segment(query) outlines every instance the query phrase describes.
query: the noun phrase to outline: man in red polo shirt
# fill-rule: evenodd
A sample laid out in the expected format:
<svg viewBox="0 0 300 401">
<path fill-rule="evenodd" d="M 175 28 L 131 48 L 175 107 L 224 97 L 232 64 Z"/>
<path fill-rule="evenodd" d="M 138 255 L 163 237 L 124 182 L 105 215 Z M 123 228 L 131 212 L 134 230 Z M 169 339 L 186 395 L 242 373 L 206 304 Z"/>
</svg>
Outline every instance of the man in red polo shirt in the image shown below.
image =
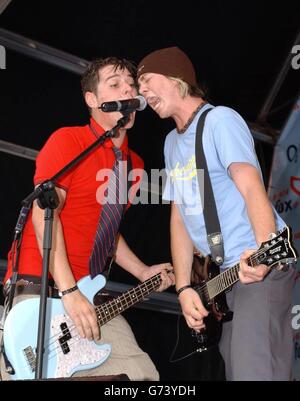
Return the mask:
<svg viewBox="0 0 300 401">
<path fill-rule="evenodd" d="M 98 180 L 103 169 L 113 170 L 116 159 L 116 151 L 120 153 L 123 160 L 131 159 L 132 169 L 143 169 L 143 162 L 139 156 L 128 148 L 127 130 L 133 126 L 136 113 L 131 113 L 127 125 L 119 129 L 117 137 L 105 140 L 104 146 L 98 147 L 57 182 L 56 189 L 59 199 L 59 207 L 54 211 L 53 241 L 51 253 L 50 272 L 56 286 L 63 293 L 62 300 L 65 310 L 75 324 L 80 335 L 89 339 L 99 340 L 100 335 L 94 308 L 76 286 L 77 280 L 91 273 L 91 258 L 97 248 L 96 260 L 105 254 L 104 249 L 107 245 L 97 241 L 103 227 L 107 227 L 106 240 L 115 223 L 113 234 L 117 231 L 120 222 L 112 219 L 113 212 L 104 211 L 104 206 L 99 198 L 99 188 L 103 182 Z M 91 115 L 90 124 L 80 127 L 63 127 L 52 134 L 37 157 L 34 180 L 35 186 L 52 176 L 91 144 L 106 131 L 112 129 L 123 115 L 119 112 L 106 113 L 97 108 L 104 102 L 133 98 L 137 95 L 135 80 L 135 67 L 125 59 L 108 58 L 92 61 L 81 79 L 83 94 Z M 101 340 L 112 344 L 112 354 L 102 365 L 89 371 L 77 373 L 78 376 L 87 375 L 107 375 L 125 373 L 133 380 L 158 380 L 158 374 L 149 356 L 140 349 L 129 326 L 123 317 L 118 316 L 101 328 Z M 19 277 L 40 277 L 42 266 L 42 249 L 44 226 L 44 212 L 35 201 L 24 230 L 19 262 Z M 151 266 L 146 266 L 130 249 L 121 235 L 115 239 L 115 259 L 118 264 L 141 281 L 145 280 L 161 272 L 162 282 L 159 290 L 163 290 L 174 283 L 174 275 L 168 272 L 171 268 L 169 263 Z M 11 277 L 12 263 L 11 252 L 8 259 L 8 270 L 4 282 Z M 98 266 L 100 270 L 93 272 L 92 276 L 104 271 Z"/>
</svg>

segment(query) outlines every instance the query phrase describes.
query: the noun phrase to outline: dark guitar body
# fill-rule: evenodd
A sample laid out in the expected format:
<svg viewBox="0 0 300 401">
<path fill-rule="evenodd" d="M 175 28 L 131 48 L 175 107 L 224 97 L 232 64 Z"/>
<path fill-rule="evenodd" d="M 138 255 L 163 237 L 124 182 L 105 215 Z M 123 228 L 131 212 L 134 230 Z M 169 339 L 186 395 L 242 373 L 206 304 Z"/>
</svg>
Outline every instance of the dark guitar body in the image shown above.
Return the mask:
<svg viewBox="0 0 300 401">
<path fill-rule="evenodd" d="M 222 322 L 232 320 L 233 313 L 229 311 L 227 306 L 225 292 L 230 290 L 232 286 L 239 280 L 239 273 L 240 265 L 238 263 L 231 267 L 220 273 L 218 267 L 208 258 L 201 257 L 201 255 L 195 254 L 191 277 L 191 281 L 194 285 L 194 289 L 198 292 L 203 304 L 210 313 L 205 319 L 206 329 L 199 333 L 189 329 L 183 317 L 180 317 L 178 331 L 179 337 L 173 355 L 173 361 L 180 359 L 197 351 L 206 351 L 217 345 L 221 337 L 222 331 Z M 253 267 L 263 264 L 271 268 L 275 268 L 279 270 L 285 270 L 296 263 L 298 254 L 292 243 L 292 234 L 289 227 L 284 227 L 283 229 L 271 234 L 269 240 L 262 243 L 257 251 L 252 254 L 247 260 L 248 265 Z"/>
<path fill-rule="evenodd" d="M 191 281 L 194 289 L 198 292 L 204 306 L 210 313 L 204 320 L 206 328 L 199 333 L 189 328 L 186 323 L 185 318 L 181 315 L 178 322 L 179 341 L 174 355 L 174 359 L 187 355 L 196 351 L 201 352 L 210 350 L 212 347 L 216 347 L 220 340 L 222 332 L 222 322 L 232 320 L 233 313 L 229 309 L 227 305 L 225 292 L 220 294 L 212 300 L 207 299 L 207 298 L 201 289 L 205 283 L 220 274 L 220 268 L 209 259 L 195 255 L 193 264 Z"/>
</svg>

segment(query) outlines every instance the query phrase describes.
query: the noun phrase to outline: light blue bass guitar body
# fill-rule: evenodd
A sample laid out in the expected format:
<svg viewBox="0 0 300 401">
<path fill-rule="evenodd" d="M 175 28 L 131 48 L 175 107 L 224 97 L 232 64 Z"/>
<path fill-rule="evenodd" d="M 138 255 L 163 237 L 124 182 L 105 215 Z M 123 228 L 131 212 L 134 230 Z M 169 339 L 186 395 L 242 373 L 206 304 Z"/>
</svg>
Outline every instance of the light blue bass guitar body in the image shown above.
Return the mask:
<svg viewBox="0 0 300 401">
<path fill-rule="evenodd" d="M 47 308 L 44 345 L 45 349 L 43 360 L 43 378 L 69 377 L 77 371 L 89 369 L 96 367 L 103 363 L 108 357 L 111 351 L 111 346 L 108 344 L 99 344 L 80 337 L 72 321 L 65 313 L 62 301 L 58 299 L 47 298 Z M 34 379 L 35 375 L 37 335 L 38 331 L 39 311 L 39 298 L 33 298 L 21 302 L 14 306 L 9 313 L 6 319 L 4 329 L 4 346 L 7 357 L 14 369 L 15 374 L 10 376 L 13 380 L 22 379 Z M 103 276 L 99 275 L 92 280 L 88 275 L 78 282 L 78 286 L 81 291 L 92 304 L 96 293 L 105 286 L 106 281 Z"/>
</svg>

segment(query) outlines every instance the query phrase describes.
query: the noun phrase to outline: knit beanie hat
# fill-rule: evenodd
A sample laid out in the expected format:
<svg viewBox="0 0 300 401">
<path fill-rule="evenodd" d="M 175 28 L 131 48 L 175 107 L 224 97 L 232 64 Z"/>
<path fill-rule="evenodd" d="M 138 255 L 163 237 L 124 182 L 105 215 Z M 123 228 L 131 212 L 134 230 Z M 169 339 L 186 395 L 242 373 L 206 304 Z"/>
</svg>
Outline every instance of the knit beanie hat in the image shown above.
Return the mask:
<svg viewBox="0 0 300 401">
<path fill-rule="evenodd" d="M 194 68 L 191 61 L 188 57 L 182 50 L 177 47 L 170 47 L 154 51 L 142 59 L 138 66 L 137 78 L 139 78 L 142 74 L 147 73 L 155 73 L 182 79 L 182 80 L 192 86 L 197 86 L 196 76 Z"/>
</svg>

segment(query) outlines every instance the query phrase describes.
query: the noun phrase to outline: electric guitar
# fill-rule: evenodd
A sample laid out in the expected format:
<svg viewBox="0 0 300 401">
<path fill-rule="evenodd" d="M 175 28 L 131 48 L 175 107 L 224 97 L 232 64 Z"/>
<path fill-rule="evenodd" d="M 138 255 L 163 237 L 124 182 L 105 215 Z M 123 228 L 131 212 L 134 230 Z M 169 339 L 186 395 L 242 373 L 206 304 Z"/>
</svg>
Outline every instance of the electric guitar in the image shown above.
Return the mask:
<svg viewBox="0 0 300 401">
<path fill-rule="evenodd" d="M 66 314 L 61 300 L 47 298 L 47 302 L 43 365 L 43 378 L 69 377 L 77 371 L 94 368 L 102 364 L 109 356 L 112 347 L 108 344 L 99 344 L 81 337 L 72 321 Z M 21 379 L 34 379 L 36 367 L 36 351 L 39 315 L 39 297 L 20 302 L 13 307 L 8 314 L 5 322 L 3 336 L 6 355 L 14 370 L 14 374 L 10 376 L 12 380 Z M 100 327 L 142 299 L 161 285 L 160 273 L 113 299 L 95 307 L 98 323 Z M 95 294 L 105 286 L 106 280 L 102 275 L 98 275 L 92 280 L 89 275 L 81 279 L 77 284 L 80 290 L 92 304 Z"/>
<path fill-rule="evenodd" d="M 202 259 L 195 255 L 193 269 L 197 270 L 198 283 L 192 287 L 197 291 L 204 306 L 210 313 L 204 320 L 206 327 L 203 331 L 197 332 L 188 327 L 183 316 L 180 316 L 178 323 L 178 329 L 179 337 L 176 348 L 173 352 L 173 357 L 175 354 L 176 360 L 193 353 L 206 351 L 217 345 L 220 339 L 222 331 L 222 322 L 232 320 L 233 312 L 229 311 L 227 306 L 225 292 L 231 288 L 239 279 L 239 263 L 225 270 L 221 274 L 218 266 L 213 263 L 204 264 Z M 282 270 L 288 269 L 289 265 L 294 265 L 297 261 L 297 252 L 292 245 L 290 235 L 290 229 L 286 227 L 276 233 L 269 241 L 263 242 L 258 250 L 247 259 L 248 265 L 253 267 L 262 264 Z"/>
</svg>

